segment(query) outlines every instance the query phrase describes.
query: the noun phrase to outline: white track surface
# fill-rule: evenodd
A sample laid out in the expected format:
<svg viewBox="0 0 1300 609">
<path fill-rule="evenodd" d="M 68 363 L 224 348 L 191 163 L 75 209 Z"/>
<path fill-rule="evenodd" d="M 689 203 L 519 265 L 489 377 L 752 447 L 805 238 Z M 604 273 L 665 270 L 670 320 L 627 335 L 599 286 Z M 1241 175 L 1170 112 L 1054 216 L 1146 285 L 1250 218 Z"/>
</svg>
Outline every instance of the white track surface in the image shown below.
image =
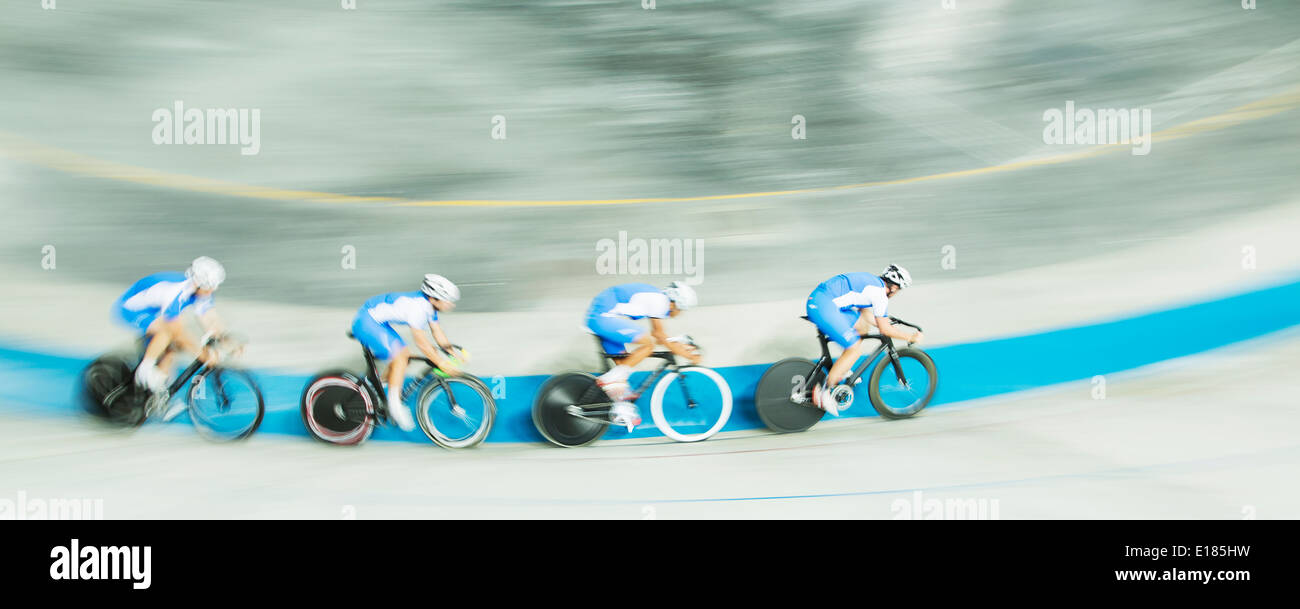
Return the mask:
<svg viewBox="0 0 1300 609">
<path fill-rule="evenodd" d="M 1278 336 L 1108 378 L 1106 399 L 1093 400 L 1091 383 L 1079 382 L 1014 396 L 937 408 L 911 420 L 888 422 L 877 419 L 822 423 L 808 433 L 780 436 L 750 431 L 697 444 L 609 442 L 582 449 L 489 445 L 461 453 L 424 445 L 373 442 L 357 450 L 339 449 L 300 438 L 264 435 L 238 446 L 206 444 L 184 426 L 153 426 L 128 435 L 110 433 L 83 419 L 32 419 L 15 410 L 0 411 L 0 479 L 7 497 L 102 499 L 105 518 L 540 518 L 893 518 L 907 500 L 955 500 L 996 501 L 998 518 L 1300 518 L 1300 496 L 1293 488 L 1300 465 L 1300 417 L 1293 376 L 1300 353 L 1300 332 Z"/>
</svg>

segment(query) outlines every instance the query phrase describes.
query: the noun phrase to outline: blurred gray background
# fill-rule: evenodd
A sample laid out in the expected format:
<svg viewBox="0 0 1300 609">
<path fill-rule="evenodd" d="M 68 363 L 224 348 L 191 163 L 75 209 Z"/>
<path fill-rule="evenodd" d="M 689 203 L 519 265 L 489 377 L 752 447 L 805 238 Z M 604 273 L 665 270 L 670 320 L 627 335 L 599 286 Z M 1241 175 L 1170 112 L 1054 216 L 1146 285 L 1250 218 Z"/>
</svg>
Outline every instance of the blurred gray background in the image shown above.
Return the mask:
<svg viewBox="0 0 1300 609">
<path fill-rule="evenodd" d="M 1175 236 L 1240 212 L 1281 204 L 1299 188 L 1296 115 L 1281 113 L 1155 145 L 1146 157 L 1119 152 L 1071 162 L 913 183 L 750 198 L 597 206 L 402 206 L 390 201 L 329 203 L 243 197 L 148 185 L 50 168 L 82 157 L 235 184 L 412 200 L 546 200 L 687 197 L 830 187 L 980 168 L 1079 150 L 1042 144 L 1043 112 L 1072 101 L 1081 108 L 1151 108 L 1158 131 L 1290 91 L 1300 82 L 1300 4 L 1262 1 L 1255 11 L 1219 0 L 1112 2 L 958 0 L 951 11 L 940 1 L 660 1 L 649 11 L 637 0 L 422 1 L 358 0 L 356 11 L 328 1 L 116 2 L 61 0 L 49 11 L 36 0 L 4 0 L 0 14 L 0 209 L 4 214 L 0 266 L 38 268 L 42 245 L 57 245 L 60 277 L 124 287 L 146 272 L 182 268 L 197 254 L 216 256 L 231 272 L 223 293 L 243 299 L 351 307 L 377 292 L 414 289 L 421 272 L 440 272 L 465 285 L 464 311 L 575 309 L 606 285 L 634 279 L 666 284 L 671 276 L 604 276 L 596 274 L 597 241 L 617 237 L 704 239 L 704 302 L 724 304 L 800 297 L 829 275 L 902 263 L 923 283 L 969 278 L 1084 257 Z M 261 154 L 244 157 L 236 146 L 154 145 L 152 113 L 178 100 L 190 108 L 249 108 L 261 111 Z M 792 116 L 807 118 L 807 140 L 791 139 Z M 357 248 L 356 271 L 339 266 L 345 244 Z M 506 117 L 507 140 L 491 139 L 494 115 Z M 944 245 L 957 248 L 957 268 L 940 268 Z M 32 142 L 61 150 L 52 157 L 33 152 Z"/>
</svg>

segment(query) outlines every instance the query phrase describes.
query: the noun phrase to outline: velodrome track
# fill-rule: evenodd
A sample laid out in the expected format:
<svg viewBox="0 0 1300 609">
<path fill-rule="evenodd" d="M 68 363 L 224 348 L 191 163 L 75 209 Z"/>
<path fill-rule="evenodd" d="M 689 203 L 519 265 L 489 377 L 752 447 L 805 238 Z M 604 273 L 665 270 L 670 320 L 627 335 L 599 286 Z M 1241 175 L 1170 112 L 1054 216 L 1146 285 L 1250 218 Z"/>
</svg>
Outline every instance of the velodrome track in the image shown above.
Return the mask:
<svg viewBox="0 0 1300 609">
<path fill-rule="evenodd" d="M 1300 51 L 1296 6 L 1173 0 L 1132 6 L 971 0 L 950 13 L 909 3 L 819 2 L 792 14 L 697 7 L 687 16 L 664 9 L 623 21 L 560 2 L 499 9 L 479 2 L 446 7 L 397 1 L 347 15 L 306 2 L 185 4 L 145 0 L 129 5 L 61 5 L 57 13 L 15 8 L 0 26 L 0 212 L 4 213 L 0 302 L 0 498 L 101 498 L 107 518 L 481 518 L 892 517 L 931 499 L 995 503 L 999 518 L 1298 518 L 1295 370 L 1300 348 L 1287 300 L 1222 301 L 1294 283 L 1300 273 L 1300 173 L 1295 172 Z M 591 342 L 578 329 L 587 299 L 606 284 L 635 278 L 594 273 L 594 243 L 619 234 L 705 240 L 704 306 L 670 325 L 701 340 L 713 366 L 759 365 L 816 348 L 807 325 L 797 319 L 809 288 L 831 274 L 897 260 L 919 277 L 893 311 L 924 326 L 936 353 L 1133 318 L 1106 354 L 1053 333 L 1061 375 L 971 375 L 971 367 L 942 368 L 974 389 L 905 422 L 863 418 L 824 422 L 806 434 L 782 436 L 742 429 L 690 446 L 641 437 L 567 451 L 532 442 L 496 442 L 459 454 L 418 442 L 374 441 L 357 450 L 336 450 L 297 436 L 265 432 L 238 446 L 207 445 L 183 424 L 149 426 L 132 435 L 109 432 L 71 411 L 65 366 L 129 341 L 103 314 L 123 287 L 146 272 L 177 269 L 199 252 L 220 258 L 232 272 L 218 303 L 233 327 L 254 340 L 244 363 L 290 380 L 323 368 L 360 363 L 355 345 L 341 336 L 359 301 L 435 270 L 463 283 L 467 298 L 445 325 L 476 354 L 471 372 L 521 377 L 592 365 Z M 1152 107 L 1157 137 L 1148 156 L 1044 146 L 1041 115 L 1069 99 L 1095 107 Z M 242 158 L 233 148 L 155 146 L 148 141 L 150 111 L 182 98 L 191 105 L 259 107 L 266 116 L 262 155 Z M 487 139 L 488 117 L 499 111 L 512 121 L 507 143 Z M 797 111 L 809 119 L 809 140 L 791 145 L 789 116 Z M 1143 315 L 1180 310 L 1189 315 L 1146 328 Z M 339 268 L 344 245 L 359 253 L 357 269 Z M 57 270 L 39 265 L 46 246 L 58 248 Z M 576 50 L 635 61 L 589 62 Z M 1106 399 L 1094 399 L 1094 375 L 1106 377 Z M 955 268 L 938 263 L 949 246 L 957 252 Z"/>
<path fill-rule="evenodd" d="M 808 433 L 779 436 L 745 431 L 697 444 L 605 443 L 575 451 L 532 445 L 487 445 L 462 454 L 407 443 L 373 442 L 358 450 L 339 450 L 303 439 L 262 435 L 236 446 L 204 444 L 186 426 L 157 426 L 131 435 L 111 434 L 84 419 L 52 420 L 7 408 L 1 418 L 0 480 L 32 497 L 102 498 L 105 518 L 822 518 L 896 518 L 931 500 L 983 502 L 988 516 L 1002 518 L 1297 518 L 1300 500 L 1292 482 L 1300 462 L 1293 369 L 1300 356 L 1300 335 L 1289 333 L 1112 378 L 1106 399 L 1094 400 L 1087 382 L 936 409 L 910 421 L 886 422 L 874 418 L 822 424 Z"/>
<path fill-rule="evenodd" d="M 1211 333 L 1210 351 L 1106 375 L 1106 396 L 1097 400 L 1091 375 L 1040 388 L 938 406 L 909 421 L 886 422 L 874 417 L 824 422 L 808 433 L 778 436 L 755 430 L 730 432 L 700 444 L 665 443 L 660 439 L 611 440 L 584 449 L 564 450 L 542 444 L 492 443 L 464 452 L 443 451 L 425 442 L 372 442 L 357 450 L 337 449 L 302 438 L 265 433 L 236 446 L 204 444 L 186 424 L 154 425 L 132 434 L 113 433 L 65 410 L 35 412 L 32 404 L 48 396 L 32 385 L 33 401 L 4 400 L 0 478 L 31 497 L 102 497 L 106 518 L 310 518 L 463 517 L 576 518 L 807 517 L 894 518 L 934 499 L 979 506 L 998 518 L 1293 518 L 1300 514 L 1300 497 L 1290 485 L 1300 452 L 1293 430 L 1300 419 L 1291 375 L 1300 354 L 1300 334 L 1285 328 L 1295 309 L 1245 305 L 1187 325 L 1187 333 Z M 1200 274 L 1242 274 L 1233 249 L 1213 245 L 1242 237 L 1242 227 L 1227 225 L 1146 247 L 1145 256 L 1092 259 L 1082 266 L 1106 275 L 1108 263 L 1149 278 L 1170 251 L 1223 249 L 1234 263 L 1201 267 Z M 1242 219 L 1272 261 L 1242 277 L 1238 285 L 1251 294 L 1292 275 L 1294 248 L 1266 237 L 1270 230 L 1292 235 L 1296 208 L 1282 208 Z M 1057 308 L 1079 317 L 1106 307 L 1049 300 L 1053 292 L 1031 292 L 999 303 L 1016 312 Z M 1266 313 L 1280 320 L 1245 343 L 1230 332 L 1254 313 Z M 1206 296 L 1175 275 L 1161 282 L 1170 306 Z M 1155 359 L 1164 347 L 1139 336 L 1121 346 Z M 1109 298 L 1124 301 L 1124 290 L 1111 290 Z M 1052 267 L 1041 272 L 1049 277 L 1066 271 Z M 7 369 L 7 385 L 22 381 Z"/>
</svg>

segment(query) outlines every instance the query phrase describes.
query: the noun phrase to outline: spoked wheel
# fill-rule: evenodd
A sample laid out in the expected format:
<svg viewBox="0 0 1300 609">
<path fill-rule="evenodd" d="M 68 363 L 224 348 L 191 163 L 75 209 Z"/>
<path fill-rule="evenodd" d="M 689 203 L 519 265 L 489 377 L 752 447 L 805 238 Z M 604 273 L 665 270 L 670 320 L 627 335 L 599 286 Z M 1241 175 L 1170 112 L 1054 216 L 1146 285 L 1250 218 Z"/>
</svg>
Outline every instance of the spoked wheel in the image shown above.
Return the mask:
<svg viewBox="0 0 1300 609">
<path fill-rule="evenodd" d="M 192 379 L 187 395 L 188 411 L 191 420 L 202 437 L 214 441 L 232 441 L 246 438 L 256 431 L 264 416 L 264 402 L 262 394 L 251 374 L 244 370 L 224 368 L 217 368 Z"/>
<path fill-rule="evenodd" d="M 146 403 L 148 398 L 147 393 L 134 385 L 131 366 L 122 358 L 114 356 L 104 356 L 93 361 L 84 371 L 82 377 L 82 393 L 86 408 L 95 415 L 99 416 L 116 425 L 124 427 L 137 427 L 147 419 Z"/>
<path fill-rule="evenodd" d="M 475 446 L 482 442 L 489 434 L 495 418 L 495 403 L 488 388 L 478 379 L 470 377 L 451 377 L 444 379 L 431 379 L 420 392 L 417 402 L 416 414 L 420 427 L 433 442 L 445 448 L 466 448 Z"/>
<path fill-rule="evenodd" d="M 825 412 L 814 405 L 811 399 L 811 389 L 821 380 L 823 372 L 815 369 L 816 363 L 802 358 L 788 358 L 772 365 L 759 380 L 755 393 L 755 408 L 760 418 L 769 429 L 781 433 L 801 432 L 813 426 L 824 416 Z"/>
<path fill-rule="evenodd" d="M 540 433 L 549 441 L 559 446 L 574 447 L 590 444 L 600 438 L 607 429 L 607 425 L 573 414 L 573 407 L 590 406 L 592 411 L 608 413 L 609 399 L 597 385 L 595 377 L 587 373 L 571 372 L 554 376 L 547 380 L 539 390 L 532 412 L 534 424 Z"/>
<path fill-rule="evenodd" d="M 693 442 L 706 439 L 720 431 L 727 422 L 731 413 L 733 401 L 729 385 L 717 372 L 708 368 L 689 366 L 664 375 L 656 384 L 651 397 L 651 413 L 655 424 L 664 435 L 679 442 Z"/>
<path fill-rule="evenodd" d="M 365 441 L 371 434 L 375 425 L 377 397 L 352 374 L 345 371 L 336 371 L 322 374 L 314 378 L 304 389 L 301 406 L 304 423 L 311 435 L 327 443 L 342 445 L 356 445 Z"/>
<path fill-rule="evenodd" d="M 873 407 L 883 418 L 898 419 L 913 416 L 925 407 L 933 397 L 938 384 L 938 373 L 932 358 L 922 350 L 914 348 L 904 348 L 897 351 L 904 381 L 900 381 L 892 360 L 887 355 L 875 364 L 868 381 L 868 394 Z"/>
</svg>

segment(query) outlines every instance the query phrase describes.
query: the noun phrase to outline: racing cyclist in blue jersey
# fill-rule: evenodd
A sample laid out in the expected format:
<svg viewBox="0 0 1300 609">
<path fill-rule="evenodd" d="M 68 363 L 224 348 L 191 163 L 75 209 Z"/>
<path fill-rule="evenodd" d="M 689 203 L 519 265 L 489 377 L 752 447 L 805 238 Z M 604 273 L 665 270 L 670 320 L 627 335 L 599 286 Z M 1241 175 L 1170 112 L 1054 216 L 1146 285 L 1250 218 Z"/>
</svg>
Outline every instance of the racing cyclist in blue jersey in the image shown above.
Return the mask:
<svg viewBox="0 0 1300 609">
<path fill-rule="evenodd" d="M 823 384 L 813 390 L 812 396 L 814 404 L 834 416 L 839 416 L 838 406 L 830 390 L 843 380 L 849 370 L 862 354 L 862 340 L 860 336 L 874 325 L 883 336 L 919 343 L 923 337 L 920 331 L 910 333 L 894 327 L 887 318 L 888 301 L 902 289 L 912 286 L 910 274 L 900 266 L 890 264 L 879 276 L 868 273 L 848 273 L 837 275 L 820 284 L 808 297 L 806 308 L 808 318 L 826 335 L 843 348 L 841 356 L 835 360 Z"/>
<path fill-rule="evenodd" d="M 611 354 L 628 353 L 616 360 L 617 365 L 596 379 L 597 383 L 614 402 L 611 412 L 611 420 L 614 424 L 626 426 L 630 432 L 642 420 L 634 404 L 628 379 L 634 367 L 644 361 L 659 344 L 694 363 L 699 363 L 700 355 L 683 343 L 669 340 L 662 321 L 698 304 L 698 298 L 693 288 L 683 282 L 674 281 L 667 288 L 661 289 L 642 283 L 630 283 L 613 286 L 601 292 L 593 301 L 588 311 L 586 325 L 590 331 L 600 337 L 605 352 Z M 650 318 L 649 332 L 634 320 Z"/>
<path fill-rule="evenodd" d="M 441 370 L 452 375 L 462 374 L 458 367 L 426 338 L 426 331 L 442 349 L 450 351 L 454 349 L 438 322 L 438 312 L 450 312 L 460 298 L 459 288 L 443 276 L 426 273 L 420 291 L 389 293 L 376 296 L 366 301 L 357 313 L 351 329 L 355 338 L 372 353 L 377 360 L 388 362 L 386 394 L 389 414 L 403 431 L 411 431 L 416 427 L 410 409 L 399 399 L 411 351 L 393 325 L 407 325 L 416 345 Z"/>
<path fill-rule="evenodd" d="M 159 394 L 165 391 L 170 376 L 172 355 L 178 348 L 194 353 L 202 350 L 179 318 L 184 310 L 192 308 L 205 331 L 212 335 L 220 334 L 222 325 L 213 308 L 213 293 L 224 280 L 225 271 L 221 264 L 209 257 L 198 257 L 185 272 L 164 272 L 152 274 L 137 281 L 115 302 L 113 309 L 118 320 L 138 332 L 144 344 L 144 353 L 135 373 L 135 384 Z M 199 358 L 210 363 L 215 363 L 216 351 L 198 354 Z"/>
</svg>

